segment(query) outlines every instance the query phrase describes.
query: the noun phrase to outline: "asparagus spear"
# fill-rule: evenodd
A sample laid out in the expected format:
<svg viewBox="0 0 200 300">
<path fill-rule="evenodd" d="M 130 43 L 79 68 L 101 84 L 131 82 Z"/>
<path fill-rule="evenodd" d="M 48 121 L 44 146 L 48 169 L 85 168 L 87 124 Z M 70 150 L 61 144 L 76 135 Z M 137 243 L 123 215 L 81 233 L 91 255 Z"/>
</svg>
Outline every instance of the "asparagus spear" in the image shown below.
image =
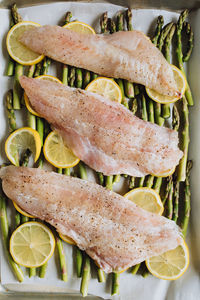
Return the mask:
<svg viewBox="0 0 200 300">
<path fill-rule="evenodd" d="M 102 18 L 101 16 L 100 21 L 101 33 L 107 33 L 108 31 L 108 15 L 106 11 L 104 14 L 103 12 Z"/>
<path fill-rule="evenodd" d="M 85 259 L 83 267 L 83 273 L 81 283 L 80 291 L 83 297 L 86 297 L 88 293 L 89 279 L 90 281 L 91 274 L 91 270 L 90 259 L 86 253 L 85 255 Z"/>
<path fill-rule="evenodd" d="M 85 89 L 87 85 L 88 85 L 91 80 L 91 75 L 90 71 L 85 70 L 84 72 L 83 81 L 83 88 Z"/>
<path fill-rule="evenodd" d="M 56 242 L 59 258 L 60 265 L 61 271 L 61 277 L 63 281 L 67 282 L 68 278 L 67 273 L 67 269 L 65 255 L 64 253 L 63 244 L 60 238 L 56 232 Z"/>
<path fill-rule="evenodd" d="M 181 143 L 180 147 L 183 152 L 183 156 L 181 159 L 177 169 L 177 181 L 185 181 L 186 175 L 186 169 L 188 153 L 189 143 L 190 140 L 189 135 L 189 114 L 187 101 L 185 96 L 183 96 L 182 101 L 182 105 L 183 123 L 183 128 L 181 132 Z"/>
<path fill-rule="evenodd" d="M 19 281 L 22 282 L 24 278 L 24 275 L 19 265 L 14 262 L 9 251 L 9 225 L 7 216 L 6 205 L 6 200 L 4 196 L 0 195 L 0 214 L 1 230 L 2 238 L 4 249 L 10 265 L 14 274 Z"/>
<path fill-rule="evenodd" d="M 194 35 L 191 27 L 189 23 L 188 22 L 184 22 L 183 27 L 186 32 L 186 33 L 188 37 L 187 51 L 186 52 L 183 56 L 183 61 L 186 62 L 188 61 L 191 55 L 193 49 L 194 43 Z"/>
<path fill-rule="evenodd" d="M 68 74 L 69 70 L 67 65 L 63 64 L 63 68 L 62 79 L 63 84 L 68 85 Z M 72 13 L 69 11 L 68 11 L 65 16 L 64 23 L 65 26 L 66 24 L 70 23 L 71 17 L 72 19 Z"/>
<path fill-rule="evenodd" d="M 13 92 L 13 108 L 17 110 L 21 108 L 20 100 L 22 95 L 22 89 L 19 82 L 19 78 L 22 74 L 23 76 L 23 66 L 17 63 L 16 62 L 15 71 L 14 85 Z M 15 24 L 22 21 L 22 18 L 18 12 L 16 4 L 13 4 L 11 8 L 11 13 Z"/>
<path fill-rule="evenodd" d="M 13 59 L 9 56 L 9 60 L 6 72 L 6 76 L 13 76 L 14 74 L 15 63 Z M 14 22 L 11 14 L 10 19 L 10 27 L 11 29 L 14 25 Z"/>
<path fill-rule="evenodd" d="M 173 215 L 172 220 L 176 222 L 177 222 L 178 218 L 179 208 L 179 194 L 180 182 L 176 181 L 174 183 L 174 204 Z"/>
<path fill-rule="evenodd" d="M 72 88 L 75 84 L 75 74 L 76 70 L 75 72 L 75 67 L 71 67 L 70 69 L 69 84 Z"/>
<path fill-rule="evenodd" d="M 167 212 L 167 217 L 170 219 L 172 219 L 173 213 L 173 192 L 174 194 L 173 185 L 173 180 L 169 181 L 171 182 L 168 195 L 167 204 L 168 211 Z"/>
<path fill-rule="evenodd" d="M 177 54 L 178 65 L 181 71 L 185 74 L 185 72 L 183 64 L 183 59 L 182 42 L 182 36 L 183 24 L 188 15 L 188 12 L 190 12 L 186 9 L 181 13 L 177 23 L 177 28 L 176 33 L 177 39 L 176 56 Z M 191 91 L 188 82 L 185 93 L 185 96 L 187 100 L 189 106 L 193 106 L 194 104 L 194 103 Z"/>
<path fill-rule="evenodd" d="M 157 25 L 155 33 L 155 35 L 152 40 L 152 43 L 156 45 L 157 47 L 158 40 L 162 29 L 163 23 L 164 25 L 164 20 L 162 15 L 160 15 L 157 19 Z"/>
<path fill-rule="evenodd" d="M 85 252 L 85 258 L 83 266 L 82 278 L 81 283 L 80 292 L 82 293 L 83 297 L 87 296 L 89 281 L 91 276 L 91 272 L 90 270 L 91 268 L 90 263 L 90 259 Z M 87 174 L 86 169 L 83 163 L 81 161 L 78 166 L 79 166 L 79 177 L 82 179 L 87 180 Z M 80 256 L 81 251 L 79 249 L 79 257 L 82 261 L 82 259 Z M 81 269 L 81 265 L 79 265 L 79 273 Z"/>
<path fill-rule="evenodd" d="M 112 296 L 116 294 L 119 295 L 119 284 L 120 274 L 115 272 L 113 272 L 112 275 L 113 279 L 112 277 L 112 289 L 111 294 Z"/>
<path fill-rule="evenodd" d="M 176 27 L 175 24 L 173 24 L 166 37 L 164 47 L 164 51 L 166 60 L 170 63 L 171 62 L 170 53 L 170 48 L 172 41 L 172 39 L 174 35 Z M 166 104 L 162 105 L 162 117 L 166 119 L 170 117 L 170 104 Z"/>
<path fill-rule="evenodd" d="M 63 281 L 67 282 L 68 279 L 67 274 L 67 269 L 65 256 L 63 246 L 62 240 L 60 238 L 56 232 L 56 244 L 58 252 L 59 259 L 61 272 L 61 277 Z M 58 168 L 57 171 L 60 174 L 62 174 L 62 169 L 60 168 Z"/>
<path fill-rule="evenodd" d="M 134 87 L 132 82 L 126 80 L 124 81 L 125 93 L 128 98 L 134 98 Z M 133 30 L 132 23 L 132 13 L 131 9 L 128 9 L 125 15 L 127 23 L 127 27 L 129 31 Z M 117 17 L 117 31 L 122 30 L 123 30 L 124 26 L 123 21 L 123 14 L 119 13 Z"/>
<path fill-rule="evenodd" d="M 82 88 L 83 80 L 82 70 L 80 68 L 76 68 L 75 73 L 76 71 L 76 87 L 78 88 Z"/>
<path fill-rule="evenodd" d="M 182 233 L 185 239 L 186 235 L 189 221 L 190 213 L 190 195 L 191 197 L 190 188 L 190 172 L 192 168 L 193 164 L 193 163 L 190 159 L 187 163 L 186 172 L 186 178 L 184 184 L 184 218 L 181 225 L 182 231 Z"/>
<path fill-rule="evenodd" d="M 41 75 L 42 67 L 42 63 L 41 62 L 37 64 L 36 67 L 34 75 L 34 77 L 37 77 Z"/>
<path fill-rule="evenodd" d="M 9 127 L 10 132 L 14 132 L 12 131 L 16 130 L 16 120 L 15 113 L 13 107 L 13 95 L 12 90 L 9 90 L 6 96 L 6 109 L 8 121 Z"/>
</svg>

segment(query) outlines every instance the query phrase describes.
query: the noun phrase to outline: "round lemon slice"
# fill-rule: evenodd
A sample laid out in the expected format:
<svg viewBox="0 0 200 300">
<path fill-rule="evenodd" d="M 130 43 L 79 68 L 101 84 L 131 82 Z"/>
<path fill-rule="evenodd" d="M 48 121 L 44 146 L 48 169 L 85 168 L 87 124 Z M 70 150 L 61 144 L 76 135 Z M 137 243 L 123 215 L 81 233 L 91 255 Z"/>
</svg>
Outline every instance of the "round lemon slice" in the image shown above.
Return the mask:
<svg viewBox="0 0 200 300">
<path fill-rule="evenodd" d="M 187 269 L 189 265 L 189 251 L 187 245 L 183 240 L 181 245 L 174 249 L 166 252 L 164 254 L 154 257 L 150 258 L 146 261 L 146 265 L 151 274 L 161 279 L 168 280 L 175 280 L 182 276 Z"/>
<path fill-rule="evenodd" d="M 124 197 L 132 201 L 138 206 L 152 213 L 162 215 L 164 208 L 159 195 L 156 191 L 150 188 L 144 187 L 140 187 L 142 188 L 136 188 L 130 191 L 124 195 Z"/>
<path fill-rule="evenodd" d="M 18 212 L 24 216 L 31 218 L 35 218 L 35 217 L 29 214 L 24 211 L 13 201 L 12 201 L 15 208 Z"/>
<path fill-rule="evenodd" d="M 162 104 L 167 104 L 175 102 L 179 99 L 181 98 L 179 97 L 169 96 L 160 94 L 154 90 L 149 88 L 146 88 L 146 91 L 149 97 L 155 101 Z M 185 76 L 182 71 L 177 68 L 176 66 L 172 65 L 175 81 L 176 81 L 178 90 L 181 92 L 181 95 L 184 95 L 186 87 L 187 87 L 187 82 L 185 78 Z"/>
<path fill-rule="evenodd" d="M 174 166 L 173 168 L 165 172 L 157 174 L 152 174 L 153 176 L 160 177 L 166 177 L 170 176 L 174 173 L 176 168 Z"/>
<path fill-rule="evenodd" d="M 10 134 L 6 141 L 5 146 L 5 151 L 8 158 L 11 162 L 13 164 L 17 166 L 19 166 L 19 161 L 20 153 L 22 153 L 28 149 L 30 150 L 34 158 L 35 163 L 38 159 L 41 151 L 41 141 L 39 133 L 35 130 L 31 128 L 27 127 L 24 127 L 17 130 Z"/>
<path fill-rule="evenodd" d="M 65 144 L 62 138 L 57 132 L 53 131 L 47 136 L 47 137 L 45 141 L 43 149 L 46 160 L 54 166 L 58 168 L 66 168 L 73 167 L 78 164 L 80 160 L 73 153 Z"/>
<path fill-rule="evenodd" d="M 60 238 L 67 243 L 71 245 L 76 245 L 76 244 L 73 239 L 65 235 L 63 235 L 59 233 Z"/>
<path fill-rule="evenodd" d="M 38 116 L 40 115 L 36 112 L 35 112 L 33 108 L 32 108 L 27 95 L 26 94 L 25 92 L 24 94 L 24 99 L 26 107 L 30 113 L 36 116 Z M 41 75 L 37 77 L 36 78 L 36 79 L 47 80 L 60 83 L 62 84 L 62 82 L 57 78 L 53 76 L 49 75 Z"/>
<path fill-rule="evenodd" d="M 10 239 L 10 252 L 15 262 L 22 266 L 31 268 L 34 267 L 38 267 L 42 265 L 48 261 L 53 254 L 55 247 L 55 239 L 53 234 L 49 228 L 45 225 L 41 223 L 31 221 L 33 222 L 27 222 L 19 226 L 13 233 Z"/>
<path fill-rule="evenodd" d="M 105 97 L 113 101 L 115 101 L 121 103 L 122 97 L 122 93 L 120 88 L 118 84 L 112 79 L 104 77 L 98 77 L 88 84 L 85 90 L 96 93 Z"/>
<path fill-rule="evenodd" d="M 93 28 L 87 24 L 79 21 L 73 21 L 75 22 L 71 22 L 63 26 L 63 27 L 79 33 L 86 34 L 96 34 Z"/>
<path fill-rule="evenodd" d="M 18 23 L 11 28 L 7 35 L 6 43 L 8 52 L 11 57 L 17 62 L 20 64 L 25 65 L 32 65 L 37 63 L 41 61 L 44 57 L 45 56 L 34 52 L 22 44 L 19 40 L 19 39 L 23 34 L 25 31 L 31 29 L 35 27 L 40 27 L 41 25 L 37 23 L 29 21 L 24 21 Z"/>
</svg>

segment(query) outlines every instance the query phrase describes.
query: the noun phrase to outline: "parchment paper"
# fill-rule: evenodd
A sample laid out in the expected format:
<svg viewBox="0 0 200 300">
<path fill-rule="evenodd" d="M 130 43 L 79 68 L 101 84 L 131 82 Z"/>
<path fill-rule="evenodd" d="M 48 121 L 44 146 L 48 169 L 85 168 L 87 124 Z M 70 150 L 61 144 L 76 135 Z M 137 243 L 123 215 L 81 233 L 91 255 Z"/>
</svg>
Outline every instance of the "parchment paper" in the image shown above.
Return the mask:
<svg viewBox="0 0 200 300">
<path fill-rule="evenodd" d="M 171 282 L 160 280 L 150 275 L 145 279 L 139 275 L 134 276 L 128 272 L 121 274 L 120 279 L 120 296 L 114 296 L 117 298 L 129 300 L 142 300 L 147 299 L 158 300 L 162 300 L 166 299 L 171 300 L 192 300 L 200 299 L 200 291 L 199 268 L 200 257 L 199 253 L 200 245 L 200 206 L 199 195 L 200 173 L 199 169 L 200 157 L 199 153 L 200 145 L 200 136 L 199 132 L 200 126 L 200 106 L 199 102 L 200 98 L 200 88 L 199 84 L 200 72 L 200 13 L 197 11 L 192 14 L 191 20 L 195 34 L 195 45 L 189 68 L 189 76 L 195 100 L 195 108 L 192 108 L 191 129 L 191 149 L 190 154 L 194 161 L 194 169 L 192 173 L 192 229 L 189 235 L 190 237 L 189 243 L 190 245 L 191 261 L 189 269 L 184 276 L 175 282 Z M 23 283 L 18 283 L 15 279 L 4 255 L 3 251 L 1 251 L 1 283 L 10 290 L 17 291 L 68 292 L 75 292 L 79 293 L 80 283 L 80 279 L 77 279 L 74 269 L 73 263 L 74 247 L 65 244 L 65 251 L 67 263 L 69 281 L 66 283 L 59 279 L 59 270 L 56 264 L 58 259 L 57 254 L 49 261 L 47 275 L 43 280 L 38 277 L 28 278 L 27 274 Z M 93 26 L 98 33 L 99 31 L 99 17 L 107 10 L 111 18 L 121 7 L 109 4 L 63 3 L 63 2 L 20 9 L 20 13 L 24 20 L 29 20 L 37 22 L 41 24 L 61 24 L 65 14 L 68 10 L 72 12 L 73 18 L 87 23 Z M 12 79 L 4 76 L 7 61 L 7 55 L 5 47 L 5 39 L 9 26 L 9 11 L 3 8 L 0 12 L 0 39 L 2 46 L 2 50 L 0 54 L 0 92 L 1 96 L 0 115 L 0 143 L 1 151 L 0 162 L 5 161 L 4 146 L 5 137 L 8 133 L 3 102 L 3 97 L 8 89 L 12 86 Z M 158 15 L 163 14 L 166 23 L 177 18 L 177 13 L 158 10 L 133 10 L 133 27 L 148 34 L 150 28 L 155 29 L 155 20 Z M 111 285 L 111 276 L 109 275 L 106 284 L 98 282 L 93 269 L 89 287 L 89 294 L 100 296 L 106 299 L 111 299 L 110 293 Z M 60 76 L 59 68 L 54 67 L 49 70 L 52 75 Z M 21 120 L 18 125 L 22 125 Z"/>
</svg>

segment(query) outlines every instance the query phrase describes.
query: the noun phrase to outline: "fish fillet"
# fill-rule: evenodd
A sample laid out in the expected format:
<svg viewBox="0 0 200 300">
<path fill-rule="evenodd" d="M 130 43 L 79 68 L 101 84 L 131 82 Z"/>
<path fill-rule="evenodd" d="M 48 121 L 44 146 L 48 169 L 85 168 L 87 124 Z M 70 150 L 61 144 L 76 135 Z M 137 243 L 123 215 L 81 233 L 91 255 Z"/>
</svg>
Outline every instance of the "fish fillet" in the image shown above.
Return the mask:
<svg viewBox="0 0 200 300">
<path fill-rule="evenodd" d="M 160 174 L 176 166 L 182 156 L 182 152 L 178 148 L 178 134 L 174 131 L 142 120 L 133 115 L 129 110 L 122 105 L 96 94 L 79 89 L 71 88 L 58 83 L 36 79 L 28 78 L 24 76 L 19 78 L 21 84 L 29 98 L 32 107 L 54 127 L 62 136 L 66 143 L 80 159 L 92 168 L 107 175 L 118 174 L 127 174 L 139 177 L 148 174 Z"/>
<path fill-rule="evenodd" d="M 171 66 L 160 52 L 143 33 L 135 30 L 130 32 L 118 32 L 111 35 L 88 35 L 79 33 L 57 26 L 45 25 L 47 26 L 37 27 L 26 31 L 20 39 L 22 43 L 37 53 L 43 54 L 57 61 L 74 66 L 84 68 L 104 76 L 118 78 L 122 78 L 134 82 L 142 84 L 157 91 L 161 94 L 173 96 L 180 96 L 181 94 L 177 87 Z"/>
<path fill-rule="evenodd" d="M 141 262 L 150 257 L 158 255 L 176 247 L 182 242 L 181 234 L 177 225 L 172 221 L 164 217 L 150 213 L 138 207 L 131 201 L 94 183 L 53 172 L 49 172 L 39 169 L 11 166 L 0 169 L 0 176 L 5 194 L 11 199 L 15 201 L 23 210 L 49 223 L 55 227 L 59 233 L 66 235 L 72 238 L 80 249 L 85 250 L 100 266 L 105 272 L 120 271 Z"/>
</svg>

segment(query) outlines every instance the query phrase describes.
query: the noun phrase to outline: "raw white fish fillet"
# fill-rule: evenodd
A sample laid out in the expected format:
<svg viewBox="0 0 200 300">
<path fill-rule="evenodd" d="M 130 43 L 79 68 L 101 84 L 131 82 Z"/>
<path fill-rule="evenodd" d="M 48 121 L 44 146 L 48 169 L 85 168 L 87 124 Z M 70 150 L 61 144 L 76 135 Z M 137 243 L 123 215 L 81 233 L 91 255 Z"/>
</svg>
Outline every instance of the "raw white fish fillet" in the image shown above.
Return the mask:
<svg viewBox="0 0 200 300">
<path fill-rule="evenodd" d="M 108 77 L 121 78 L 144 85 L 155 90 L 161 94 L 173 96 L 182 96 L 177 87 L 171 67 L 162 54 L 143 33 L 135 30 L 130 32 L 118 32 L 111 35 L 89 35 L 78 33 L 62 27 L 46 25 L 47 26 L 38 27 L 28 30 L 20 37 L 20 41 L 29 48 L 38 53 L 43 54 L 57 61 L 74 66 L 83 68 Z"/>
<path fill-rule="evenodd" d="M 8 166 L 0 169 L 0 176 L 5 194 L 11 199 L 15 201 L 21 208 L 30 214 L 44 220 L 52 225 L 62 234 L 71 237 L 76 243 L 79 248 L 86 251 L 88 255 L 92 257 L 105 272 L 120 271 L 139 263 L 150 257 L 158 255 L 175 248 L 182 242 L 181 234 L 178 227 L 175 222 L 161 216 L 150 213 L 136 206 L 134 203 L 115 193 L 110 191 L 95 183 L 68 176 L 42 170 L 23 167 Z"/>
<path fill-rule="evenodd" d="M 80 159 L 92 168 L 107 175 L 118 174 L 127 174 L 138 177 L 150 174 L 160 174 L 167 171 L 177 165 L 183 153 L 178 149 L 178 133 L 172 130 L 142 120 L 133 115 L 129 110 L 122 105 L 105 98 L 99 95 L 79 89 L 71 88 L 58 83 L 36 79 L 28 78 L 24 76 L 19 78 L 21 84 L 29 98 L 32 107 L 54 127 L 62 136 L 66 143 Z"/>
</svg>

